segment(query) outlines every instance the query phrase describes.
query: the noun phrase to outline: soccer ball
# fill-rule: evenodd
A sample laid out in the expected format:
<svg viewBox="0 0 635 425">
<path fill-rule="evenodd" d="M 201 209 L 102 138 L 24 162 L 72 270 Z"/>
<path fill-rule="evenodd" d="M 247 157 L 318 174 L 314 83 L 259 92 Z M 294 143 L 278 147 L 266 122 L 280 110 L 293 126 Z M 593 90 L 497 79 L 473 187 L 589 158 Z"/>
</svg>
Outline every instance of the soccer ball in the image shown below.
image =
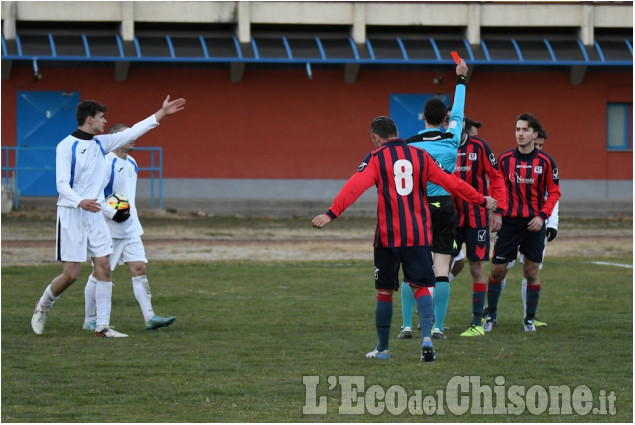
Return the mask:
<svg viewBox="0 0 635 425">
<path fill-rule="evenodd" d="M 126 209 L 130 208 L 129 202 L 126 196 L 119 193 L 115 193 L 110 195 L 106 199 L 106 203 L 112 208 L 117 210 L 122 209 Z"/>
</svg>

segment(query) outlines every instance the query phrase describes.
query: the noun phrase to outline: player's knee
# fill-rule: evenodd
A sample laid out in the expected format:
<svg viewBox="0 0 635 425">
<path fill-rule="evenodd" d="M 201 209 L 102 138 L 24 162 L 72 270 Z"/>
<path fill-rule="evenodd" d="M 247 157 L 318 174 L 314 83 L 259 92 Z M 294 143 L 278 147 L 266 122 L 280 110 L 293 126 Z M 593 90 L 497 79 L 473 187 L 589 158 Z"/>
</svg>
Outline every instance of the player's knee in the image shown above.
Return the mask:
<svg viewBox="0 0 635 425">
<path fill-rule="evenodd" d="M 131 271 L 132 276 L 137 277 L 145 275 L 147 270 L 146 269 L 145 263 L 141 262 L 132 262 L 134 263 L 129 263 L 130 273 Z"/>
<path fill-rule="evenodd" d="M 79 270 L 67 270 L 69 271 L 65 271 L 64 275 L 66 279 L 66 280 L 69 284 L 73 283 L 78 279 L 79 275 Z"/>
<path fill-rule="evenodd" d="M 71 284 L 73 283 L 78 279 L 80 270 L 79 265 L 71 264 L 67 263 L 64 267 L 63 272 L 64 279 L 66 280 L 67 284 Z"/>
<path fill-rule="evenodd" d="M 103 265 L 103 264 L 99 266 L 95 265 L 95 278 L 99 281 L 103 281 L 108 282 L 111 280 L 111 276 L 109 264 Z"/>
<path fill-rule="evenodd" d="M 506 272 L 507 271 L 506 264 L 501 265 L 497 264 L 493 265 L 492 264 L 491 272 L 491 276 L 492 280 L 497 281 L 501 281 L 505 278 Z"/>
<path fill-rule="evenodd" d="M 533 284 L 531 283 L 539 282 L 539 267 L 538 263 L 534 263 L 532 262 L 526 261 L 523 271 L 524 277 L 526 277 L 528 284 Z"/>
<path fill-rule="evenodd" d="M 392 302 L 393 300 L 393 292 L 395 291 L 387 290 L 378 290 L 377 295 L 377 300 L 381 302 Z"/>
</svg>

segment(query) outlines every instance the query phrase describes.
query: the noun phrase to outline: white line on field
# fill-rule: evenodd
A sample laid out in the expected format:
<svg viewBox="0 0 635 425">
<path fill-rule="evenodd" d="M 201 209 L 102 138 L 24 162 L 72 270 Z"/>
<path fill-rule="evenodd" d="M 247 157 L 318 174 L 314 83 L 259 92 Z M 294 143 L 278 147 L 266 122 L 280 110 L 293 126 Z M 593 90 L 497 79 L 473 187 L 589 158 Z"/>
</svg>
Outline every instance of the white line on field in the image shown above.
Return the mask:
<svg viewBox="0 0 635 425">
<path fill-rule="evenodd" d="M 584 263 L 588 263 L 600 265 L 613 266 L 627 268 L 633 268 L 633 265 L 631 264 L 611 263 L 611 262 L 591 261 L 589 262 L 582 262 Z"/>
</svg>

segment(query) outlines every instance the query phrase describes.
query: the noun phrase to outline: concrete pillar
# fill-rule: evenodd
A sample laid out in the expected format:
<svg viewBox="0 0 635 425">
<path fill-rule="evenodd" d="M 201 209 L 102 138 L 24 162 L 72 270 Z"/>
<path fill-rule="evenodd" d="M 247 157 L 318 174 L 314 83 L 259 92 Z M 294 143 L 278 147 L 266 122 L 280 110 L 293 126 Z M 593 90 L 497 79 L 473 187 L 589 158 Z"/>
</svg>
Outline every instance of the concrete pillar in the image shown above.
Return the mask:
<svg viewBox="0 0 635 425">
<path fill-rule="evenodd" d="M 236 83 L 241 82 L 244 74 L 245 66 L 246 68 L 246 63 L 242 62 L 231 62 L 230 65 L 230 81 Z"/>
<path fill-rule="evenodd" d="M 17 6 L 15 1 L 4 1 L 1 3 L 3 20 L 2 25 L 2 33 L 9 48 L 10 51 L 11 49 L 10 45 L 15 44 L 16 34 L 16 10 Z M 13 61 L 9 60 L 2 60 L 1 69 L 1 80 L 7 80 L 10 78 Z"/>
<path fill-rule="evenodd" d="M 571 85 L 578 85 L 582 84 L 583 81 L 587 70 L 587 66 L 585 65 L 573 65 L 575 66 L 571 66 L 570 73 L 570 79 Z"/>
<path fill-rule="evenodd" d="M 353 5 L 354 8 L 353 13 L 353 24 L 351 32 L 351 36 L 356 44 L 364 44 L 366 41 L 366 3 L 361 3 L 355 2 Z"/>
<path fill-rule="evenodd" d="M 237 36 L 240 43 L 251 43 L 251 32 L 250 28 L 251 22 L 251 13 L 250 15 L 251 7 L 251 3 L 246 1 L 239 1 L 237 5 Z"/>
<path fill-rule="evenodd" d="M 121 12 L 120 35 L 122 39 L 125 52 L 129 50 L 133 44 L 134 40 L 134 1 L 123 1 L 121 4 Z M 130 65 L 129 60 L 124 62 L 115 62 L 114 67 L 114 73 L 115 81 L 121 82 L 126 81 Z"/>
<path fill-rule="evenodd" d="M 349 84 L 353 84 L 356 80 L 360 69 L 360 64 L 356 63 L 347 63 L 348 64 L 345 64 L 344 72 L 345 76 L 344 74 L 345 83 Z"/>
<path fill-rule="evenodd" d="M 124 41 L 134 41 L 134 2 L 130 1 L 125 1 L 121 3 L 121 12 L 122 19 L 120 29 L 120 35 Z"/>
<path fill-rule="evenodd" d="M 579 32 L 579 37 L 582 42 L 584 46 L 592 46 L 594 43 L 594 6 L 591 4 L 583 3 L 582 8 L 582 21 L 581 26 Z"/>
<path fill-rule="evenodd" d="M 1 6 L 2 8 L 2 16 L 3 20 L 2 25 L 2 32 L 5 40 L 14 40 L 16 37 L 16 10 L 17 6 L 15 1 L 3 1 Z"/>
<path fill-rule="evenodd" d="M 237 6 L 236 19 L 237 23 L 236 28 L 236 35 L 240 44 L 246 44 L 251 43 L 251 2 L 245 1 L 238 1 Z M 236 83 L 241 82 L 246 68 L 246 63 L 242 62 L 232 62 L 230 65 L 230 81 Z"/>
<path fill-rule="evenodd" d="M 481 38 L 480 39 L 481 17 L 481 5 L 477 2 L 470 2 L 468 10 L 468 23 L 466 31 L 466 37 L 470 45 L 476 45 L 480 44 Z"/>
</svg>

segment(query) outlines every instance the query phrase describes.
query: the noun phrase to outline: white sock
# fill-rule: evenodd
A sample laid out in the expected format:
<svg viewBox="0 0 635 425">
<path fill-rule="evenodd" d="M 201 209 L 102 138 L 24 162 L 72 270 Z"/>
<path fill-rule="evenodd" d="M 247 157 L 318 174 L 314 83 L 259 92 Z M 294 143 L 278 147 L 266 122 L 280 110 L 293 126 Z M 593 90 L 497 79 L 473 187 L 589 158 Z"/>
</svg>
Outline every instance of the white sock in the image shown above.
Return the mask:
<svg viewBox="0 0 635 425">
<path fill-rule="evenodd" d="M 112 286 L 113 286 L 112 282 L 96 281 L 95 297 L 96 303 L 96 320 L 97 330 L 99 331 L 106 327 L 108 327 L 110 318 L 111 310 Z"/>
<path fill-rule="evenodd" d="M 506 278 L 504 278 L 501 282 L 501 294 L 504 289 L 506 282 Z"/>
<path fill-rule="evenodd" d="M 134 294 L 141 308 L 145 323 L 151 320 L 154 314 L 151 302 L 151 294 L 147 277 L 146 275 L 142 275 L 144 276 L 132 277 L 132 285 Z"/>
<path fill-rule="evenodd" d="M 40 309 L 44 312 L 48 312 L 53 305 L 53 304 L 60 296 L 54 296 L 51 291 L 51 283 L 46 288 L 42 295 L 40 299 L 39 304 Z"/>
<path fill-rule="evenodd" d="M 523 279 L 521 287 L 521 294 L 523 307 L 524 311 L 524 315 L 523 318 L 526 317 L 526 313 L 527 291 L 527 280 L 528 279 L 524 278 Z"/>
<path fill-rule="evenodd" d="M 96 319 L 96 299 L 95 301 L 96 285 L 97 281 L 91 273 L 86 283 L 84 291 L 85 301 L 85 322 L 83 323 L 88 323 Z"/>
<path fill-rule="evenodd" d="M 454 278 L 455 277 L 451 271 L 448 276 L 449 282 L 453 282 L 452 281 Z"/>
</svg>

